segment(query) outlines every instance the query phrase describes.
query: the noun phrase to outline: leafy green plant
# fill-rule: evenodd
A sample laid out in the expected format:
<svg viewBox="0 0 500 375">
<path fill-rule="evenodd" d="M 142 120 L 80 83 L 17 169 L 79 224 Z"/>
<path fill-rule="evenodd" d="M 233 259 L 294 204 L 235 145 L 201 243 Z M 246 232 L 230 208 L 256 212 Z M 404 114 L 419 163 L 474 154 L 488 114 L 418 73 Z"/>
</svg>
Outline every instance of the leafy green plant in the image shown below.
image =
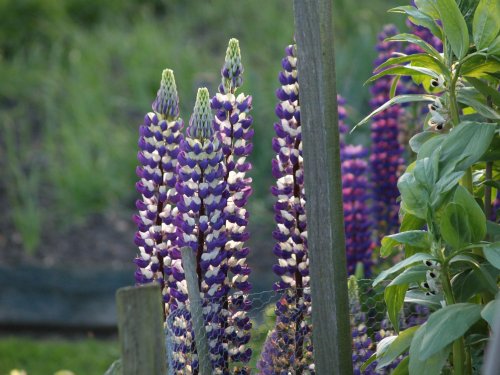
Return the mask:
<svg viewBox="0 0 500 375">
<path fill-rule="evenodd" d="M 402 361 L 396 372 L 414 374 L 440 374 L 443 370 L 457 374 L 471 374 L 477 372 L 480 365 L 478 355 L 487 343 L 493 299 L 498 292 L 498 278 L 500 274 L 500 243 L 498 239 L 499 225 L 488 220 L 492 197 L 496 196 L 500 167 L 498 151 L 499 136 L 500 32 L 500 11 L 498 1 L 416 0 L 416 7 L 398 7 L 395 11 L 405 13 L 413 23 L 426 27 L 443 41 L 444 50 L 442 54 L 420 38 L 407 34 L 396 35 L 387 40 L 412 43 L 420 46 L 425 53 L 395 56 L 379 66 L 369 81 L 388 75 L 394 76 L 396 83 L 400 76 L 410 76 L 414 82 L 422 84 L 427 94 L 396 95 L 361 121 L 358 126 L 366 122 L 373 116 L 394 104 L 422 101 L 430 103 L 424 131 L 414 136 L 409 143 L 417 157 L 397 182 L 401 196 L 401 224 L 400 233 L 384 237 L 380 251 L 383 257 L 391 255 L 396 247 L 404 248 L 405 259 L 380 274 L 374 281 L 374 285 L 391 280 L 384 291 L 390 320 L 397 330 L 399 313 L 405 301 L 429 306 L 433 311 L 428 320 L 409 335 L 404 330 L 375 356 L 380 368 L 390 364 L 390 354 L 409 352 L 409 361 Z"/>
</svg>

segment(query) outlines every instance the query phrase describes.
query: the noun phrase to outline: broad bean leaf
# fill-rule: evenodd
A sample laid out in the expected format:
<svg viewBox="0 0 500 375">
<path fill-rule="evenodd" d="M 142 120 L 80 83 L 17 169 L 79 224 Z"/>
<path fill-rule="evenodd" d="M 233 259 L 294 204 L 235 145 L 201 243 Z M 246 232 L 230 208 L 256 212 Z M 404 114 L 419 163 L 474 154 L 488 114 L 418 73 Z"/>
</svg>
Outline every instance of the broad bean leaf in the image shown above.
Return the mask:
<svg viewBox="0 0 500 375">
<path fill-rule="evenodd" d="M 398 181 L 397 185 L 401 195 L 406 211 L 422 219 L 426 219 L 429 202 L 429 193 L 425 186 L 416 180 L 414 175 L 411 173 L 404 173 Z"/>
<path fill-rule="evenodd" d="M 455 0 L 431 0 L 431 1 L 437 10 L 440 18 L 443 25 L 444 33 L 449 42 L 454 53 L 458 59 L 462 59 L 466 55 L 469 48 L 469 36 L 467 24 Z"/>
<path fill-rule="evenodd" d="M 409 290 L 406 294 L 405 298 L 405 302 L 417 304 L 426 306 L 433 309 L 436 309 L 442 307 L 440 302 L 444 297 L 441 295 L 426 295 L 425 292 L 418 290 Z"/>
<path fill-rule="evenodd" d="M 384 298 L 386 303 L 388 316 L 396 332 L 399 332 L 399 314 L 403 306 L 406 293 L 408 288 L 408 284 L 400 284 L 396 285 L 392 285 L 385 288 L 384 293 Z"/>
<path fill-rule="evenodd" d="M 361 373 L 364 373 L 366 369 L 369 365 L 375 361 L 376 361 L 377 357 L 376 353 L 374 353 L 368 358 L 370 359 L 366 360 L 360 368 Z"/>
<path fill-rule="evenodd" d="M 500 242 L 495 242 L 483 248 L 483 251 L 484 255 L 490 264 L 491 264 L 498 269 L 500 269 Z"/>
<path fill-rule="evenodd" d="M 430 315 L 426 324 L 426 328 L 423 336 L 421 339 L 421 346 L 418 352 L 420 360 L 428 360 L 434 355 L 446 347 L 455 340 L 462 336 L 473 324 L 479 320 L 482 306 L 474 303 L 460 303 L 446 306 Z"/>
<path fill-rule="evenodd" d="M 439 17 L 439 13 L 432 1 L 426 0 L 415 0 L 415 4 L 418 9 L 423 13 L 428 15 L 432 18 L 434 19 L 438 19 Z"/>
<path fill-rule="evenodd" d="M 474 86 L 474 88 L 480 92 L 486 99 L 486 97 L 490 97 L 492 101 L 496 106 L 500 107 L 500 93 L 496 90 L 488 85 L 488 84 L 481 80 L 473 77 L 467 77 L 467 81 Z"/>
<path fill-rule="evenodd" d="M 447 137 L 448 135 L 444 134 L 440 134 L 436 136 L 431 138 L 423 144 L 421 146 L 418 153 L 417 158 L 418 159 L 422 159 L 426 157 L 430 157 L 433 153 L 438 151 L 439 150 L 441 145 Z"/>
<path fill-rule="evenodd" d="M 409 140 L 409 144 L 412 150 L 416 153 L 418 153 L 423 145 L 425 143 L 430 140 L 430 139 L 435 137 L 438 136 L 438 133 L 430 131 L 425 131 L 418 133 L 415 135 Z"/>
<path fill-rule="evenodd" d="M 486 226 L 487 224 L 487 233 L 490 239 L 491 239 L 494 241 L 500 241 L 500 225 L 496 223 L 491 221 L 487 221 Z"/>
<path fill-rule="evenodd" d="M 483 308 L 481 312 L 481 316 L 484 320 L 488 322 L 488 323 L 492 329 L 497 329 L 500 327 L 495 327 L 495 318 L 500 312 L 500 301 L 497 297 L 497 299 L 491 301 Z"/>
<path fill-rule="evenodd" d="M 417 160 L 413 173 L 416 180 L 425 187 L 426 187 L 429 192 L 431 191 L 438 177 L 438 158 L 439 154 L 434 153 L 429 157 Z"/>
<path fill-rule="evenodd" d="M 387 256 L 391 254 L 393 248 L 399 244 L 410 245 L 419 249 L 430 250 L 431 240 L 429 233 L 427 231 L 419 230 L 412 230 L 383 237 L 380 251 L 382 256 Z"/>
<path fill-rule="evenodd" d="M 434 78 L 439 79 L 439 74 L 434 71 L 430 69 L 416 66 L 407 65 L 405 66 L 399 66 L 391 67 L 380 72 L 374 75 L 368 79 L 365 83 L 369 83 L 374 81 L 384 76 L 388 75 L 405 76 L 409 76 L 416 77 L 424 75 Z"/>
<path fill-rule="evenodd" d="M 411 230 L 420 230 L 424 226 L 426 222 L 424 219 L 416 217 L 416 216 L 408 212 L 405 212 L 402 219 L 400 229 L 401 232 L 405 232 Z"/>
<path fill-rule="evenodd" d="M 422 12 L 416 8 L 412 6 L 401 6 L 390 9 L 389 12 L 398 13 L 403 13 L 408 15 L 411 22 L 417 25 L 422 26 L 430 30 L 432 34 L 440 38 L 442 37 L 442 31 L 436 23 L 432 17 Z"/>
<path fill-rule="evenodd" d="M 377 365 L 376 369 L 378 370 L 391 364 L 395 359 L 408 350 L 415 333 L 419 328 L 421 326 L 414 326 L 401 331 L 399 334 L 385 349 L 383 353 L 377 354 Z M 377 353 L 378 351 L 378 345 L 377 347 Z"/>
<path fill-rule="evenodd" d="M 469 223 L 470 223 L 471 240 L 472 244 L 483 240 L 486 234 L 486 218 L 483 211 L 479 205 L 470 193 L 462 186 L 458 186 L 455 191 L 453 198 L 453 202 L 457 203 L 464 207 L 467 213 Z"/>
<path fill-rule="evenodd" d="M 498 0 L 480 0 L 475 12 L 473 20 L 473 39 L 478 51 L 488 47 L 495 39 L 499 32 L 500 22 L 500 4 Z"/>
<path fill-rule="evenodd" d="M 354 126 L 350 133 L 352 133 L 357 127 L 362 125 L 375 115 L 396 104 L 401 104 L 411 102 L 418 102 L 422 101 L 433 102 L 436 98 L 435 96 L 423 94 L 416 95 L 399 95 L 394 97 L 373 111 L 367 116 Z"/>
<path fill-rule="evenodd" d="M 390 268 L 381 272 L 374 280 L 372 286 L 375 286 L 385 279 L 390 275 L 412 264 L 426 260 L 430 259 L 435 260 L 435 257 L 429 254 L 423 253 L 417 253 L 408 258 L 405 259 L 399 262 Z"/>
<path fill-rule="evenodd" d="M 454 202 L 449 202 L 446 206 L 441 217 L 440 224 L 441 234 L 444 240 L 455 249 L 457 250 L 468 245 L 471 241 L 471 232 L 469 228 L 469 223 L 467 213 L 463 206 Z"/>
<path fill-rule="evenodd" d="M 495 38 L 495 40 L 489 45 L 488 49 L 488 53 L 492 55 L 499 56 L 500 56 L 500 35 Z"/>
<path fill-rule="evenodd" d="M 446 67 L 442 61 L 428 54 L 422 53 L 418 53 L 416 54 L 406 55 L 394 57 L 387 60 L 376 68 L 375 72 L 379 71 L 384 68 L 390 66 L 397 65 L 405 63 L 410 63 L 414 65 L 420 64 L 434 70 L 436 72 L 448 76 L 450 75 L 449 69 Z"/>
<path fill-rule="evenodd" d="M 415 44 L 431 55 L 437 59 L 441 60 L 442 58 L 441 54 L 431 45 L 419 37 L 413 34 L 403 33 L 387 38 L 386 41 L 407 42 Z"/>
<path fill-rule="evenodd" d="M 467 77 L 474 77 L 478 78 L 487 76 L 488 73 L 497 73 L 500 69 L 500 63 L 497 57 L 493 56 L 487 56 L 483 54 L 479 54 L 472 56 L 465 61 L 461 67 L 460 72 L 461 75 Z"/>
<path fill-rule="evenodd" d="M 453 278 L 452 283 L 453 290 L 456 300 L 460 302 L 467 302 L 469 299 L 478 294 L 484 292 L 495 294 L 498 289 L 494 280 L 498 277 L 499 272 L 496 268 L 483 265 L 478 269 L 471 269 L 465 270 L 459 273 Z"/>
<path fill-rule="evenodd" d="M 495 110 L 495 109 L 490 107 L 486 104 L 476 99 L 469 91 L 460 90 L 457 95 L 457 101 L 470 107 L 474 109 L 478 113 L 484 117 L 495 120 L 500 120 L 500 113 Z M 500 64 L 499 67 L 500 70 Z"/>
<path fill-rule="evenodd" d="M 388 286 L 405 284 L 415 283 L 419 283 L 425 280 L 428 267 L 423 265 L 421 266 L 414 266 L 407 269 L 396 277 L 391 282 Z"/>
<path fill-rule="evenodd" d="M 397 366 L 391 373 L 391 375 L 408 375 L 409 373 L 409 357 L 407 356 L 403 358 Z"/>
<path fill-rule="evenodd" d="M 440 161 L 440 170 L 444 169 L 450 165 L 454 165 L 456 171 L 465 170 L 477 161 L 488 149 L 493 138 L 496 126 L 495 124 L 464 121 L 454 128 L 445 138 L 441 146 Z"/>
<path fill-rule="evenodd" d="M 452 347 L 448 346 L 437 352 L 432 356 L 426 360 L 422 360 L 420 357 L 421 350 L 426 349 L 423 345 L 423 341 L 427 333 L 427 323 L 424 323 L 415 333 L 410 346 L 409 355 L 409 373 L 414 374 L 437 375 L 441 374 L 441 370 L 445 363 L 451 348 Z"/>
</svg>

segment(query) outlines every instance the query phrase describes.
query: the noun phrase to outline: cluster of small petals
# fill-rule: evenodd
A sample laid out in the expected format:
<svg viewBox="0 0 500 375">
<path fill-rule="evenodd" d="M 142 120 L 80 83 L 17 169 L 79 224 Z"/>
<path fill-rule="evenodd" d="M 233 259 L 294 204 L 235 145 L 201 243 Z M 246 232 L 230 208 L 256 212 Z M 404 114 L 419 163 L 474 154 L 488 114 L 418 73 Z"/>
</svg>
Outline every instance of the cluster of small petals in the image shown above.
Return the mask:
<svg viewBox="0 0 500 375">
<path fill-rule="evenodd" d="M 365 275 L 369 277 L 372 265 L 372 253 L 374 245 L 371 239 L 371 224 L 369 208 L 367 204 L 368 200 L 368 183 L 367 174 L 368 166 L 365 160 L 369 152 L 361 146 L 356 146 L 348 145 L 341 148 L 342 169 L 343 201 L 346 244 L 347 266 L 348 274 L 354 274 L 357 264 L 362 263 L 364 267 Z"/>
<path fill-rule="evenodd" d="M 137 190 L 141 195 L 141 199 L 137 199 L 136 206 L 139 212 L 133 217 L 138 227 L 134 242 L 139 248 L 139 253 L 135 260 L 137 267 L 135 275 L 138 284 L 142 284 L 157 281 L 162 287 L 164 301 L 168 304 L 171 299 L 168 286 L 168 281 L 172 259 L 170 253 L 175 243 L 176 232 L 173 218 L 177 215 L 175 190 L 177 161 L 180 143 L 183 137 L 182 132 L 183 122 L 178 116 L 178 100 L 174 77 L 171 70 L 164 70 L 160 88 L 153 106 L 154 112 L 147 114 L 140 128 L 138 160 L 140 164 L 136 170 L 139 180 L 136 185 Z"/>
<path fill-rule="evenodd" d="M 403 148 L 399 141 L 399 130 L 398 121 L 402 114 L 402 108 L 398 105 L 394 105 L 374 116 L 371 127 L 371 138 L 372 142 L 370 159 L 370 167 L 372 178 L 373 217 L 377 228 L 384 234 L 390 233 L 397 229 L 399 205 L 397 201 L 399 194 L 397 187 L 397 181 L 404 167 Z M 387 25 L 379 36 L 378 55 L 375 65 L 379 65 L 391 57 L 401 47 L 396 43 L 387 42 L 383 40 L 397 33 L 397 29 L 391 25 Z M 370 103 L 373 108 L 377 108 L 390 99 L 391 77 L 382 77 L 371 87 L 372 98 Z"/>
<path fill-rule="evenodd" d="M 246 245 L 249 238 L 248 226 L 249 216 L 246 206 L 252 191 L 251 185 L 252 179 L 246 174 L 253 167 L 247 159 L 250 155 L 253 148 L 252 139 L 254 131 L 252 127 L 253 119 L 249 113 L 252 108 L 252 97 L 243 93 L 237 93 L 237 89 L 241 86 L 243 69 L 239 44 L 236 39 L 230 39 L 228 46 L 224 65 L 221 71 L 222 83 L 219 87 L 219 92 L 211 99 L 211 106 L 215 111 L 214 127 L 221 141 L 225 168 L 224 180 L 227 186 L 225 198 L 226 204 L 224 211 L 227 241 L 225 245 L 225 250 L 228 255 L 228 286 L 232 292 L 227 302 L 227 307 L 229 314 L 225 326 L 227 337 L 228 354 L 230 362 L 247 364 L 251 357 L 251 349 L 246 346 L 250 339 L 250 330 L 252 325 L 246 311 L 251 310 L 251 302 L 248 297 L 251 287 L 249 280 L 250 269 L 246 259 L 250 250 Z M 244 374 L 248 373 L 249 369 L 237 367 L 232 372 Z"/>
<path fill-rule="evenodd" d="M 277 323 L 276 328 L 276 340 L 281 351 L 281 355 L 275 358 L 273 365 L 278 374 L 298 371 L 302 373 L 315 373 L 312 357 L 311 328 L 310 319 L 311 303 L 309 283 L 309 261 L 307 249 L 307 237 L 305 203 L 299 99 L 299 87 L 297 79 L 297 68 L 296 45 L 290 45 L 285 50 L 286 54 L 282 61 L 283 71 L 278 75 L 281 86 L 276 93 L 279 100 L 276 110 L 278 121 L 274 126 L 276 136 L 271 143 L 276 156 L 272 163 L 272 172 L 277 181 L 271 192 L 277 198 L 274 205 L 276 229 L 273 233 L 276 243 L 274 250 L 278 262 L 272 268 L 280 279 L 275 285 L 275 290 L 283 294 L 276 306 Z"/>
</svg>

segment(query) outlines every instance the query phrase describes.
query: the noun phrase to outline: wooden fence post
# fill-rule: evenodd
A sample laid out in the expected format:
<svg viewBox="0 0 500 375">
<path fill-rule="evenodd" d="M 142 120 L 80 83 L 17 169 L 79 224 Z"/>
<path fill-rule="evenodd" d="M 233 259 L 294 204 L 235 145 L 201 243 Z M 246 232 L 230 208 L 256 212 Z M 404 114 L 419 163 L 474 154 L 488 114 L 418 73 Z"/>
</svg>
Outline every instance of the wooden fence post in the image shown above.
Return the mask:
<svg viewBox="0 0 500 375">
<path fill-rule="evenodd" d="M 332 0 L 294 0 L 295 34 L 297 42 L 301 119 L 304 161 L 304 175 L 305 179 L 308 241 L 310 256 L 310 264 L 314 357 L 316 373 L 323 375 L 349 375 L 353 373 L 352 362 L 347 282 L 341 175 L 336 83 L 334 57 L 332 13 L 333 9 Z"/>
<path fill-rule="evenodd" d="M 163 319 L 163 306 L 160 287 L 157 283 L 143 286 L 120 288 L 116 294 L 118 325 L 121 348 L 123 375 L 167 375 L 167 365 Z"/>
<path fill-rule="evenodd" d="M 202 305 L 198 283 L 198 278 L 196 270 L 196 261 L 194 253 L 190 247 L 185 247 L 181 248 L 182 262 L 186 280 L 190 305 L 191 318 L 193 326 L 198 357 L 199 369 L 199 375 L 211 375 L 212 371 L 206 330 L 203 316 Z"/>
</svg>

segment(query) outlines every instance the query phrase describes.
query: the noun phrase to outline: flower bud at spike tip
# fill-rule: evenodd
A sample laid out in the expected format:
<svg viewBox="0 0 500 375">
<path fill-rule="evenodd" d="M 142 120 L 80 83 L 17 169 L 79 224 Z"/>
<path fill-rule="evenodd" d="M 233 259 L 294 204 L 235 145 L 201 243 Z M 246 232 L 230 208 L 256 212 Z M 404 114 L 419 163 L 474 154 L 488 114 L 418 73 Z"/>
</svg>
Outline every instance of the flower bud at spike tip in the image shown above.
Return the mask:
<svg viewBox="0 0 500 375">
<path fill-rule="evenodd" d="M 200 88 L 198 90 L 195 104 L 192 116 L 191 116 L 188 129 L 187 130 L 189 136 L 193 138 L 204 139 L 209 138 L 213 135 L 214 131 L 213 124 L 213 115 L 210 106 L 210 98 L 209 93 L 207 88 Z"/>
<path fill-rule="evenodd" d="M 161 84 L 159 89 L 155 100 L 152 105 L 152 109 L 163 117 L 169 120 L 173 120 L 179 117 L 179 99 L 178 95 L 174 76 L 173 71 L 169 69 L 165 69 L 162 74 Z"/>
<path fill-rule="evenodd" d="M 225 93 L 234 92 L 237 88 L 241 86 L 243 81 L 242 74 L 244 70 L 243 66 L 241 62 L 241 54 L 239 46 L 239 41 L 234 38 L 230 39 L 226 53 L 225 62 L 221 72 L 222 76 L 222 85 Z"/>
</svg>

